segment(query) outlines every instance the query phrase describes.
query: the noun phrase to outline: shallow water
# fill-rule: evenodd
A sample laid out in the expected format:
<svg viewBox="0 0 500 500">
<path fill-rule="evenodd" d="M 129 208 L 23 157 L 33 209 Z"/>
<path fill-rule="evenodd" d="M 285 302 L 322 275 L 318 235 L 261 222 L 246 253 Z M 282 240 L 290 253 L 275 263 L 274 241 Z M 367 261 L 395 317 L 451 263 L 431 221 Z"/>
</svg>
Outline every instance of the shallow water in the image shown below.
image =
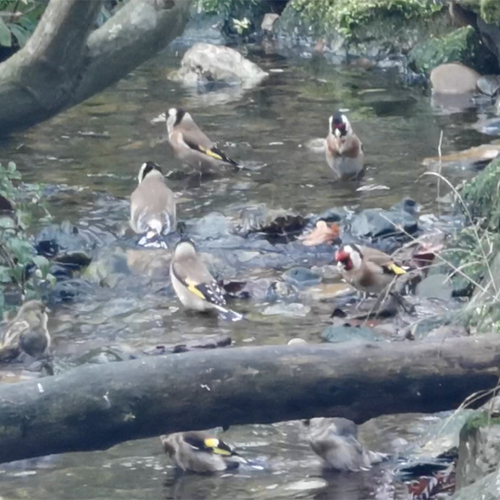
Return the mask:
<svg viewBox="0 0 500 500">
<path fill-rule="evenodd" d="M 178 214 L 184 220 L 217 212 L 232 216 L 240 206 L 264 202 L 273 207 L 293 208 L 304 214 L 318 213 L 332 206 L 388 208 L 405 196 L 411 196 L 429 213 L 438 212 L 436 179 L 424 176 L 423 157 L 437 155 L 440 130 L 444 129 L 443 154 L 488 141 L 470 127 L 476 120 L 476 111 L 448 114 L 431 108 L 430 98 L 419 89 L 403 88 L 396 73 L 329 67 L 321 59 L 295 60 L 255 52 L 252 56 L 265 70 L 274 70 L 267 81 L 257 89 L 239 93 L 225 91 L 200 96 L 166 80 L 167 71 L 179 64 L 178 58 L 167 51 L 112 88 L 52 120 L 0 143 L 0 161 L 14 160 L 26 180 L 63 186 L 48 202 L 56 221 L 67 219 L 84 227 L 89 225 L 118 236 L 129 218 L 127 198 L 135 186 L 138 167 L 146 160 L 156 161 L 167 171 L 182 168 L 172 156 L 165 140 L 165 124 L 150 121 L 171 106 L 181 106 L 191 111 L 199 126 L 231 156 L 254 168 L 235 173 L 230 170 L 193 188 L 185 179 L 168 182 L 180 199 Z M 326 476 L 327 486 L 320 482 L 321 464 L 306 445 L 299 422 L 272 425 L 230 428 L 226 440 L 237 446 L 244 456 L 266 462 L 265 471 L 245 470 L 222 477 L 176 476 L 155 438 L 127 443 L 104 452 L 72 454 L 10 466 L 0 470 L 3 498 L 150 499 L 240 498 L 245 499 L 297 498 L 351 500 L 372 499 L 383 478 L 384 467 L 359 475 L 334 474 Z M 191 339 L 208 333 L 228 333 L 237 344 L 281 344 L 298 335 L 315 343 L 328 320 L 333 305 L 310 301 L 311 311 L 304 317 L 262 316 L 263 305 L 235 304 L 235 308 L 250 313 L 250 321 L 229 326 L 208 318 L 185 314 L 165 290 L 169 285 L 164 281 L 129 277 L 111 289 L 92 284 L 78 301 L 60 306 L 51 321 L 56 357 L 74 359 L 104 345 L 125 345 L 134 350 Z M 328 117 L 335 108 L 345 108 L 364 146 L 368 169 L 360 183 L 335 183 L 322 154 L 305 147 L 308 140 L 325 136 Z M 396 437 L 414 441 L 433 418 L 417 416 L 390 416 L 368 424 L 363 437 L 374 450 L 393 452 Z M 443 173 L 453 182 L 471 173 L 451 169 Z M 359 186 L 381 185 L 389 188 L 358 191 Z"/>
</svg>

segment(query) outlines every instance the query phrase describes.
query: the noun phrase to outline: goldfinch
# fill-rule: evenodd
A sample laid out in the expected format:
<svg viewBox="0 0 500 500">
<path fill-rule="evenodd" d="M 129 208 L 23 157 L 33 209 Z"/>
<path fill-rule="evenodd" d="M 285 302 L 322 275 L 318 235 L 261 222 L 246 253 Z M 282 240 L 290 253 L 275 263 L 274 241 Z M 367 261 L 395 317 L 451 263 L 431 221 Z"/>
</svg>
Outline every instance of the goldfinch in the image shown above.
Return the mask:
<svg viewBox="0 0 500 500">
<path fill-rule="evenodd" d="M 346 116 L 339 111 L 335 111 L 333 115 L 329 118 L 329 129 L 325 144 L 326 158 L 328 164 L 333 171 L 337 178 L 353 178 L 358 176 L 361 172 L 363 168 L 364 158 L 364 154 L 362 150 L 362 143 L 353 131 L 350 123 Z"/>
<path fill-rule="evenodd" d="M 160 167 L 156 164 L 152 162 L 146 162 L 141 166 L 138 177 L 138 185 L 131 195 L 130 204 L 130 227 L 138 234 L 145 234 L 145 237 L 141 239 L 139 243 L 150 247 L 150 242 L 158 242 L 162 235 L 166 235 L 175 230 L 176 220 L 176 208 L 175 195 L 167 186 Z"/>
<path fill-rule="evenodd" d="M 357 427 L 355 423 L 345 418 L 314 418 L 303 422 L 309 429 L 308 441 L 312 449 L 325 463 L 326 467 L 340 471 L 353 471 L 369 470 L 373 464 L 378 463 L 387 458 L 387 454 L 377 453 L 368 450 L 357 440 Z"/>
<path fill-rule="evenodd" d="M 35 358 L 40 358 L 47 354 L 51 343 L 51 337 L 47 328 L 48 317 L 47 312 L 48 310 L 42 302 L 38 300 L 31 300 L 22 305 L 14 319 L 8 323 L 2 336 L 2 340 L 0 346 L 0 361 L 11 361 L 17 357 L 22 351 Z"/>
<path fill-rule="evenodd" d="M 206 266 L 202 263 L 197 254 L 194 244 L 189 240 L 181 240 L 175 247 L 170 269 L 170 274 L 173 287 L 181 303 L 188 309 L 199 311 L 205 311 L 216 310 L 219 316 L 223 319 L 229 321 L 238 321 L 242 319 L 242 315 L 226 308 L 226 302 L 223 291 L 209 272 Z"/>
<path fill-rule="evenodd" d="M 214 144 L 199 128 L 194 121 L 189 113 L 179 108 L 170 108 L 167 114 L 167 123 L 168 139 L 176 157 L 193 167 L 199 168 L 201 172 L 205 172 L 214 167 L 218 167 L 224 165 L 229 166 L 238 167 L 238 163 L 231 159 Z"/>
<path fill-rule="evenodd" d="M 199 473 L 210 473 L 224 471 L 228 469 L 234 469 L 238 467 L 241 462 L 246 462 L 226 444 L 221 440 L 210 435 L 209 433 L 201 431 L 189 431 L 191 432 L 175 433 L 168 435 L 162 435 L 160 438 L 164 450 L 174 462 L 177 467 L 184 471 L 189 471 Z"/>
<path fill-rule="evenodd" d="M 406 271 L 394 263 L 390 256 L 378 250 L 372 248 L 350 244 L 339 248 L 335 254 L 338 269 L 346 281 L 362 292 L 375 294 L 379 294 L 385 290 L 398 276 L 406 273 Z"/>
</svg>

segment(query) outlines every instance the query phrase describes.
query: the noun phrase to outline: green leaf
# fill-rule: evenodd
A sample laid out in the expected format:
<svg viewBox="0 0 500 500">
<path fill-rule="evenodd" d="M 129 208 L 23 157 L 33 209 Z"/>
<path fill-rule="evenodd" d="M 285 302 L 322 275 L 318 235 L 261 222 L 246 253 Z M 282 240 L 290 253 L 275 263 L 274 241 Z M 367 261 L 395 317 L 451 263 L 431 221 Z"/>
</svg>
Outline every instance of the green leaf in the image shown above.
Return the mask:
<svg viewBox="0 0 500 500">
<path fill-rule="evenodd" d="M 12 43 L 11 33 L 8 27 L 2 18 L 0 16 L 0 46 L 9 47 L 11 47 Z"/>
<path fill-rule="evenodd" d="M 8 266 L 0 266 L 0 283 L 9 283 L 12 281 L 12 277 L 11 270 Z"/>
<path fill-rule="evenodd" d="M 10 217 L 6 216 L 2 217 L 0 217 L 0 229 L 15 229 L 16 225 L 14 220 Z"/>
<path fill-rule="evenodd" d="M 29 242 L 18 237 L 8 239 L 10 240 L 6 242 L 8 247 L 17 259 L 20 264 L 24 264 L 28 263 L 32 261 L 32 256 L 33 250 L 31 245 Z"/>
<path fill-rule="evenodd" d="M 39 255 L 37 255 L 32 258 L 33 262 L 38 268 L 42 270 L 50 265 L 50 263 L 48 259 L 43 256 Z"/>
</svg>

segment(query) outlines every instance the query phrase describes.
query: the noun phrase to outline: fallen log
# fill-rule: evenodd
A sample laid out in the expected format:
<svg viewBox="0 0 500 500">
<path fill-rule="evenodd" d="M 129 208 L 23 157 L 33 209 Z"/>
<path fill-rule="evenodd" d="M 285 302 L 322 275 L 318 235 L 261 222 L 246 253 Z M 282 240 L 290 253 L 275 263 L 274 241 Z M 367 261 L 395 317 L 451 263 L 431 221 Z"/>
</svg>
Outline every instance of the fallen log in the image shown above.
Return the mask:
<svg viewBox="0 0 500 500">
<path fill-rule="evenodd" d="M 38 380 L 0 386 L 0 462 L 70 451 L 102 450 L 126 440 L 145 438 L 169 432 L 236 424 L 265 423 L 318 416 L 343 416 L 360 423 L 379 415 L 410 412 L 433 412 L 456 408 L 470 393 L 494 388 L 498 381 L 500 358 L 500 335 L 472 338 L 456 338 L 438 342 L 414 343 L 347 343 L 340 345 L 267 346 L 218 349 L 149 357 L 137 360 L 79 367 L 62 374 Z"/>
</svg>

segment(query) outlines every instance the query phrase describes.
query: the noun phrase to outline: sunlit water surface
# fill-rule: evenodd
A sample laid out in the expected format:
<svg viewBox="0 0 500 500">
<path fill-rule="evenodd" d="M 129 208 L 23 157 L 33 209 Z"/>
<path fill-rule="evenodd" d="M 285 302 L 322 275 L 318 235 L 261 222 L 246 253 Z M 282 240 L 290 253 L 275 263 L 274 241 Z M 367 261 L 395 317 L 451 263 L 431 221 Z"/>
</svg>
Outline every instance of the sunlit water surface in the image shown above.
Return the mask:
<svg viewBox="0 0 500 500">
<path fill-rule="evenodd" d="M 167 171 L 182 168 L 172 156 L 165 138 L 165 124 L 150 121 L 172 106 L 181 106 L 190 111 L 201 128 L 231 156 L 254 168 L 236 173 L 229 171 L 194 188 L 184 179 L 168 183 L 179 196 L 178 216 L 186 220 L 216 212 L 230 216 L 238 207 L 263 202 L 274 208 L 293 208 L 304 214 L 316 213 L 333 206 L 388 208 L 406 195 L 421 203 L 424 212 L 438 212 L 436 180 L 425 175 L 422 158 L 437 155 L 440 131 L 444 129 L 443 154 L 483 143 L 483 138 L 470 127 L 477 117 L 474 111 L 449 114 L 432 109 L 430 99 L 419 89 L 402 87 L 396 73 L 332 67 L 320 59 L 294 60 L 257 53 L 250 57 L 271 73 L 266 83 L 246 93 L 229 90 L 200 96 L 168 81 L 167 72 L 179 65 L 179 58 L 166 52 L 105 92 L 39 126 L 0 143 L 0 161 L 14 160 L 26 180 L 67 186 L 48 202 L 56 221 L 69 220 L 83 226 L 90 225 L 117 236 L 128 219 L 128 197 L 135 186 L 139 166 L 146 160 L 156 161 Z M 227 433 L 226 440 L 237 447 L 244 456 L 265 462 L 265 470 L 245 470 L 220 476 L 177 476 L 155 438 L 126 443 L 104 452 L 69 454 L 0 468 L 2 498 L 73 499 L 263 499 L 294 498 L 354 500 L 373 498 L 381 487 L 387 480 L 383 467 L 364 474 L 328 474 L 323 483 L 320 463 L 305 442 L 301 423 L 291 422 L 267 426 L 233 427 Z M 58 307 L 51 321 L 56 356 L 83 355 L 94 345 L 125 345 L 137 349 L 186 340 L 210 333 L 228 333 L 237 344 L 281 344 L 298 335 L 314 343 L 329 320 L 332 304 L 311 303 L 312 311 L 303 318 L 254 315 L 254 320 L 229 326 L 208 318 L 184 314 L 170 294 L 167 302 L 160 282 L 134 280 L 125 287 L 101 288 L 94 284 L 78 301 Z M 322 155 L 305 147 L 308 140 L 326 136 L 328 116 L 337 108 L 345 109 L 363 143 L 368 167 L 365 177 L 358 183 L 335 183 Z M 362 427 L 362 437 L 374 450 L 394 452 L 401 437 L 412 443 L 435 418 L 408 415 L 383 417 Z M 443 173 L 454 182 L 470 173 L 452 170 Z M 260 311 L 256 305 L 241 305 L 251 311 Z M 407 497 L 399 484 L 397 498 Z M 380 187 L 374 190 L 357 190 L 371 185 Z"/>
</svg>

